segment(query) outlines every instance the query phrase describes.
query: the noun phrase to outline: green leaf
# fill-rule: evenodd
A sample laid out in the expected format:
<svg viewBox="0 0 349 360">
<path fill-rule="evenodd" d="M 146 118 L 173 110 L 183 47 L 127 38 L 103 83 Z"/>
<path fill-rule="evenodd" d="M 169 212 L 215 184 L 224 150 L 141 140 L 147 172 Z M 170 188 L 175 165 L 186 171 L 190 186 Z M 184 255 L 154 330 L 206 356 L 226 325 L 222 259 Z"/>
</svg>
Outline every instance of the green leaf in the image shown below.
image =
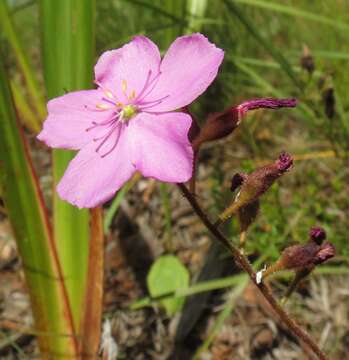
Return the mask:
<svg viewBox="0 0 349 360">
<path fill-rule="evenodd" d="M 331 26 L 331 27 L 342 30 L 348 32 L 349 28 L 349 24 L 338 20 L 337 18 L 330 18 L 315 12 L 310 12 L 299 8 L 295 6 L 289 6 L 289 5 L 272 2 L 269 0 L 268 1 L 262 0 L 233 0 L 237 3 L 239 3 L 253 6 L 292 16 L 299 18 L 304 18 L 304 19 L 312 21 Z"/>
<path fill-rule="evenodd" d="M 74 90 L 91 88 L 93 83 L 93 72 L 95 45 L 94 28 L 95 0 L 41 0 L 39 4 L 42 35 L 44 75 L 48 98 L 53 98 Z M 87 210 L 80 210 L 61 200 L 55 192 L 53 204 L 53 215 L 54 235 L 63 269 L 76 329 L 79 334 L 87 276 L 89 232 L 89 214 Z M 53 175 L 55 185 L 59 181 L 75 153 L 71 151 L 59 150 L 53 150 Z"/>
<path fill-rule="evenodd" d="M 189 274 L 187 270 L 179 260 L 178 258 L 172 255 L 164 255 L 157 259 L 154 264 L 153 264 L 147 277 L 147 281 L 148 289 L 152 297 L 160 296 L 169 292 L 175 291 L 176 289 L 189 287 Z M 171 316 L 181 309 L 184 303 L 184 297 L 180 297 L 178 298 L 171 298 L 162 300 L 161 303 L 165 308 L 168 315 Z"/>
<path fill-rule="evenodd" d="M 258 43 L 262 45 L 280 65 L 283 70 L 297 87 L 297 88 L 302 89 L 302 85 L 294 72 L 292 67 L 282 53 L 267 39 L 263 36 L 259 30 L 254 24 L 243 12 L 238 6 L 236 6 L 235 2 L 231 0 L 223 0 L 229 12 L 233 15 L 242 23 L 252 36 L 256 39 Z"/>
<path fill-rule="evenodd" d="M 70 358 L 77 354 L 77 343 L 74 337 L 74 327 L 60 265 L 44 205 L 42 199 L 42 195 L 33 168 L 24 136 L 17 120 L 8 80 L 1 62 L 2 56 L 0 58 L 0 189 L 15 236 L 22 262 L 32 306 L 40 348 L 44 359 L 52 358 L 49 354 L 55 353 Z"/>
<path fill-rule="evenodd" d="M 21 42 L 19 35 L 20 32 L 15 29 L 12 17 L 9 11 L 6 0 L 2 0 L 0 3 L 0 25 L 15 55 L 16 60 L 25 80 L 29 93 L 32 98 L 34 107 L 35 107 L 38 117 L 36 120 L 36 126 L 39 126 L 41 120 L 43 120 L 46 113 L 44 99 L 37 80 L 34 74 L 34 71 L 26 54 L 26 52 Z"/>
</svg>

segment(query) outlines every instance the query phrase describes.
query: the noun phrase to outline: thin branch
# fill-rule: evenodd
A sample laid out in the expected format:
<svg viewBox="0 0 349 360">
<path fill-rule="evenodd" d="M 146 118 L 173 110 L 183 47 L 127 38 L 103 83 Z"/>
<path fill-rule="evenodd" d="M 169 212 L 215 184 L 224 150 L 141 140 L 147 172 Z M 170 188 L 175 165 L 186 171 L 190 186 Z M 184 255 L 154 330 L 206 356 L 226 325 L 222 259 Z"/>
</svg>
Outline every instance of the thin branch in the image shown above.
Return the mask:
<svg viewBox="0 0 349 360">
<path fill-rule="evenodd" d="M 281 320 L 291 331 L 296 336 L 302 341 L 309 346 L 310 349 L 322 360 L 329 360 L 329 358 L 324 354 L 310 335 L 303 330 L 285 311 L 279 304 L 272 294 L 269 288 L 262 282 L 257 284 L 256 279 L 256 275 L 247 258 L 241 254 L 239 250 L 232 245 L 231 243 L 209 219 L 200 206 L 193 195 L 189 191 L 184 184 L 178 184 L 178 186 L 192 207 L 195 212 L 211 233 L 222 245 L 226 247 L 231 254 L 234 260 L 249 276 L 252 281 L 259 289 L 264 297 L 276 313 L 277 313 Z"/>
</svg>

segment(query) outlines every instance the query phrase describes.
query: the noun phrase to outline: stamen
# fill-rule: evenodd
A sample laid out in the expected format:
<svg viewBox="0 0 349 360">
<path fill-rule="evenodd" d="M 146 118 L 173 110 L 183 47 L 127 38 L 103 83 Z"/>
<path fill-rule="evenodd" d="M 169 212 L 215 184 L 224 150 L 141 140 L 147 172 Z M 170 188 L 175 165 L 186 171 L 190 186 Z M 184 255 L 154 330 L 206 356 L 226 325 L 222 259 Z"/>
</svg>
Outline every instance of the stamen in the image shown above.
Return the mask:
<svg viewBox="0 0 349 360">
<path fill-rule="evenodd" d="M 141 101 L 153 91 L 161 74 L 161 72 L 160 72 L 147 84 L 148 80 L 149 82 L 148 76 L 147 79 L 146 84 L 141 92 L 138 96 L 136 100 L 139 101 Z M 151 75 L 151 69 L 148 74 L 150 73 Z M 148 90 L 146 93 L 145 90 Z M 150 74 L 149 77 L 150 79 Z"/>
<path fill-rule="evenodd" d="M 96 108 L 100 110 L 108 110 L 112 109 L 109 105 L 101 103 L 100 103 L 96 105 Z"/>
<path fill-rule="evenodd" d="M 161 103 L 167 98 L 171 95 L 167 95 L 159 99 L 151 101 L 141 103 L 140 106 L 140 110 L 148 109 L 160 104 Z M 148 106 L 143 106 L 143 105 L 147 105 Z"/>
<path fill-rule="evenodd" d="M 101 158 L 103 158 L 110 154 L 116 147 L 118 143 L 120 137 L 121 131 L 121 126 L 118 126 L 118 133 L 115 141 L 113 145 L 110 150 L 105 153 L 102 156 L 101 154 Z"/>
<path fill-rule="evenodd" d="M 152 72 L 152 70 L 149 70 L 147 76 L 145 83 L 136 100 L 140 99 L 140 98 L 143 94 L 146 89 L 147 89 L 148 85 Z"/>
<path fill-rule="evenodd" d="M 122 81 L 122 90 L 123 94 L 127 97 L 126 90 L 127 92 L 127 82 L 124 78 Z"/>
<path fill-rule="evenodd" d="M 114 98 L 114 96 L 111 91 L 107 90 L 102 91 L 104 92 L 104 94 L 108 99 L 113 100 Z"/>
<path fill-rule="evenodd" d="M 103 136 L 100 138 L 92 139 L 95 141 L 99 141 L 97 140 L 103 139 L 96 149 L 95 151 L 98 153 L 102 146 L 103 146 L 113 133 L 116 127 L 119 125 L 117 121 L 108 132 L 108 133 Z M 104 140 L 103 138 L 104 136 Z"/>
<path fill-rule="evenodd" d="M 106 88 L 99 82 L 95 80 L 94 82 L 98 87 L 102 89 L 103 92 L 106 97 L 111 99 L 113 100 L 117 100 L 117 98 L 110 90 Z"/>
<path fill-rule="evenodd" d="M 135 90 L 132 90 L 132 91 L 129 97 L 127 98 L 131 101 L 134 100 L 136 96 L 136 94 Z"/>
<path fill-rule="evenodd" d="M 98 122 L 92 121 L 92 126 L 88 127 L 90 128 L 85 129 L 85 131 L 89 131 L 99 126 L 103 126 L 111 124 L 114 121 L 120 116 L 120 111 L 116 113 L 108 119 L 104 121 L 100 122 Z"/>
</svg>

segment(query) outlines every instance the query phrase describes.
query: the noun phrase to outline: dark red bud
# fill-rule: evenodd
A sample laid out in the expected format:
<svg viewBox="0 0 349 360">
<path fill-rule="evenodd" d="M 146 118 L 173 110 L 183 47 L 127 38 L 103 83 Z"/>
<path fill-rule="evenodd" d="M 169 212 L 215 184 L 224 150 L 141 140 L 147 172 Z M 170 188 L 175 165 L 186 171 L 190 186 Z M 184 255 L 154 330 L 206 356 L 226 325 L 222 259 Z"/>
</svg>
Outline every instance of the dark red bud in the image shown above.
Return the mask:
<svg viewBox="0 0 349 360">
<path fill-rule="evenodd" d="M 278 168 L 281 173 L 283 173 L 289 170 L 293 164 L 293 159 L 291 155 L 285 152 L 283 152 L 279 155 L 279 159 L 276 162 Z"/>
<path fill-rule="evenodd" d="M 336 105 L 334 89 L 335 88 L 331 87 L 325 90 L 323 94 L 324 109 L 326 116 L 330 119 L 332 119 L 335 115 L 336 109 Z"/>
<path fill-rule="evenodd" d="M 245 206 L 240 208 L 238 211 L 238 219 L 240 227 L 240 232 L 242 232 L 246 231 L 249 227 L 256 219 L 259 211 L 260 205 L 260 203 L 258 199 L 253 202 Z"/>
<path fill-rule="evenodd" d="M 231 181 L 231 186 L 230 190 L 233 192 L 240 186 L 242 185 L 244 180 L 246 179 L 247 175 L 246 175 L 242 173 L 236 173 L 233 177 Z"/>
<path fill-rule="evenodd" d="M 191 126 L 188 133 L 188 137 L 190 142 L 192 143 L 197 136 L 199 135 L 200 131 L 200 127 L 196 118 L 190 111 L 188 107 L 181 108 L 183 112 L 191 116 L 192 120 Z"/>
<path fill-rule="evenodd" d="M 314 59 L 309 49 L 305 44 L 303 48 L 303 53 L 301 58 L 300 60 L 300 64 L 302 68 L 306 70 L 309 74 L 312 74 L 315 69 L 315 64 Z"/>
<path fill-rule="evenodd" d="M 312 227 L 309 232 L 310 239 L 319 245 L 321 245 L 324 239 L 325 240 L 326 238 L 326 234 L 325 230 L 321 227 Z"/>
<path fill-rule="evenodd" d="M 209 115 L 208 120 L 201 130 L 200 134 L 195 139 L 192 143 L 194 150 L 198 150 L 202 143 L 223 138 L 231 134 L 238 126 L 247 111 L 253 110 L 261 108 L 276 109 L 287 107 L 294 107 L 298 104 L 296 99 L 285 99 L 263 98 L 261 99 L 257 99 L 246 101 L 239 105 L 227 109 L 227 110 Z"/>
<path fill-rule="evenodd" d="M 230 108 L 222 112 L 213 113 L 209 115 L 207 121 L 201 130 L 199 134 L 192 143 L 194 150 L 198 149 L 202 143 L 211 141 L 218 140 L 227 136 L 233 132 L 238 125 L 239 119 L 237 110 L 234 108 Z"/>
<path fill-rule="evenodd" d="M 314 260 L 314 264 L 317 265 L 322 263 L 335 256 L 335 248 L 331 243 L 327 242 L 322 245 L 321 245 L 320 249 L 316 255 L 315 259 Z"/>
</svg>

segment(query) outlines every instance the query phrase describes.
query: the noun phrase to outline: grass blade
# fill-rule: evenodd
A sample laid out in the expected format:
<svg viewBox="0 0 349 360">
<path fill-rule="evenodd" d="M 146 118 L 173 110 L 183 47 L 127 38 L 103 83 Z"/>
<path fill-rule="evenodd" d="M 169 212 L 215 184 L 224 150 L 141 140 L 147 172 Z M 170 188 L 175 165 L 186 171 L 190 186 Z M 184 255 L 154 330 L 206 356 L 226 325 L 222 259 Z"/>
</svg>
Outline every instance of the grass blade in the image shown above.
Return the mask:
<svg viewBox="0 0 349 360">
<path fill-rule="evenodd" d="M 26 146 L 25 138 L 21 132 L 14 108 L 9 85 L 0 57 L 0 174 L 0 182 L 2 195 L 7 209 L 7 214 L 12 224 L 23 265 L 37 329 L 40 348 L 44 359 L 52 358 L 53 353 L 69 356 L 74 356 L 77 349 L 72 318 L 69 308 L 67 295 L 62 278 L 62 274 L 58 259 L 57 252 L 52 236 L 40 191 Z"/>
<path fill-rule="evenodd" d="M 272 43 L 263 37 L 256 27 L 243 13 L 238 6 L 235 5 L 234 1 L 230 0 L 223 0 L 229 12 L 237 18 L 245 27 L 250 33 L 271 55 L 280 65 L 284 71 L 292 81 L 296 85 L 298 89 L 302 90 L 302 85 L 298 79 L 292 68 L 292 67 L 286 59 L 278 49 L 274 47 Z"/>
<path fill-rule="evenodd" d="M 15 81 L 11 81 L 11 88 L 14 99 L 15 106 L 19 114 L 20 119 L 22 124 L 35 134 L 39 132 L 41 128 L 41 125 L 37 117 L 32 110 L 27 102 L 25 97 L 22 91 L 19 86 Z"/>
<path fill-rule="evenodd" d="M 18 35 L 19 31 L 16 31 L 11 15 L 8 8 L 6 0 L 2 0 L 4 1 L 0 1 L 0 23 L 4 33 L 10 45 L 14 52 L 18 65 L 21 70 L 23 75 L 30 95 L 33 101 L 33 105 L 36 110 L 38 116 L 37 123 L 37 127 L 40 123 L 40 120 L 44 119 L 46 112 L 44 104 L 45 102 L 38 83 L 34 75 L 34 72 Z"/>
<path fill-rule="evenodd" d="M 323 24 L 328 25 L 334 28 L 345 31 L 349 31 L 349 24 L 346 23 L 333 18 L 334 19 L 313 12 L 309 12 L 305 10 L 300 9 L 294 6 L 290 6 L 269 1 L 261 0 L 233 0 L 238 3 L 249 5 L 284 14 L 296 17 L 301 18 Z"/>
<path fill-rule="evenodd" d="M 58 1 L 40 0 L 44 73 L 48 97 L 53 98 L 73 90 L 90 88 L 92 84 L 92 72 L 93 68 L 95 43 L 94 36 L 94 22 L 95 0 L 62 0 Z M 87 210 L 79 210 L 65 202 L 61 201 L 55 192 L 53 209 L 54 227 L 54 235 L 63 269 L 75 324 L 78 334 L 81 321 L 87 274 L 89 231 L 88 223 L 89 215 Z M 54 184 L 59 181 L 74 153 L 70 151 L 53 150 L 53 170 Z"/>
</svg>

